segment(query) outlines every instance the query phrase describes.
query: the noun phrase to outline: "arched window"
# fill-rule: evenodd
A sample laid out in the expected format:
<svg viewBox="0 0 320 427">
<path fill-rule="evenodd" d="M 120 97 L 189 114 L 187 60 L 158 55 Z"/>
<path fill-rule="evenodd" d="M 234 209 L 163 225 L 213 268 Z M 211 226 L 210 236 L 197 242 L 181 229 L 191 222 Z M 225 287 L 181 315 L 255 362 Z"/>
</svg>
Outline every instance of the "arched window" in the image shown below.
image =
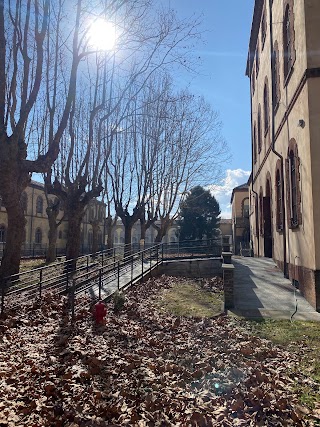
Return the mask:
<svg viewBox="0 0 320 427">
<path fill-rule="evenodd" d="M 294 27 L 293 4 L 293 0 L 288 0 L 284 10 L 283 29 L 283 37 L 284 71 L 284 75 L 285 81 L 290 73 L 295 59 L 294 38 Z"/>
<path fill-rule="evenodd" d="M 20 202 L 23 210 L 26 215 L 28 208 L 28 197 L 26 192 L 23 192 L 21 196 L 21 198 Z"/>
<path fill-rule="evenodd" d="M 260 64 L 260 56 L 259 47 L 259 43 L 257 42 L 256 52 L 255 57 L 256 55 L 256 77 L 258 77 L 259 70 Z"/>
<path fill-rule="evenodd" d="M 40 196 L 37 197 L 36 206 L 36 213 L 43 214 L 43 198 Z"/>
<path fill-rule="evenodd" d="M 262 145 L 262 137 L 261 120 L 261 108 L 259 103 L 258 112 L 258 153 L 262 152 L 261 151 Z"/>
<path fill-rule="evenodd" d="M 260 189 L 259 198 L 259 221 L 260 235 L 263 235 L 264 228 L 263 217 L 263 194 L 262 189 Z"/>
<path fill-rule="evenodd" d="M 252 94 L 254 94 L 255 90 L 255 81 L 256 77 L 255 72 L 255 66 L 253 65 L 252 73 L 251 77 L 252 85 Z"/>
<path fill-rule="evenodd" d="M 276 171 L 275 181 L 276 201 L 276 227 L 278 231 L 284 230 L 283 229 L 283 206 L 282 185 L 282 179 L 281 174 L 280 165 L 278 165 Z"/>
<path fill-rule="evenodd" d="M 0 227 L 0 243 L 5 243 L 6 241 L 6 226 L 3 224 L 1 224 Z"/>
<path fill-rule="evenodd" d="M 293 138 L 289 143 L 288 153 L 288 157 L 286 161 L 287 183 L 287 190 L 289 194 L 288 203 L 288 212 L 290 215 L 289 228 L 295 228 L 302 224 L 301 205 L 300 178 L 300 174 L 299 170 L 300 160 L 298 156 L 298 151 L 297 144 Z"/>
<path fill-rule="evenodd" d="M 265 135 L 268 133 L 269 127 L 269 100 L 268 87 L 268 83 L 267 78 L 265 81 L 263 97 L 264 101 L 264 133 Z"/>
<path fill-rule="evenodd" d="M 256 129 L 256 125 L 254 125 L 253 138 L 253 159 L 255 165 L 257 161 L 257 140 Z"/>
<path fill-rule="evenodd" d="M 266 12 L 265 9 L 262 15 L 261 28 L 261 35 L 262 49 L 263 49 L 265 42 L 267 29 L 266 20 Z"/>
<path fill-rule="evenodd" d="M 37 244 L 41 244 L 42 242 L 42 230 L 39 228 L 37 228 L 35 232 L 35 243 Z"/>
<path fill-rule="evenodd" d="M 278 45 L 277 41 L 274 43 L 273 58 L 273 76 L 274 96 L 274 105 L 275 111 L 278 107 L 280 102 L 281 97 L 280 86 L 280 74 L 279 53 Z"/>
</svg>

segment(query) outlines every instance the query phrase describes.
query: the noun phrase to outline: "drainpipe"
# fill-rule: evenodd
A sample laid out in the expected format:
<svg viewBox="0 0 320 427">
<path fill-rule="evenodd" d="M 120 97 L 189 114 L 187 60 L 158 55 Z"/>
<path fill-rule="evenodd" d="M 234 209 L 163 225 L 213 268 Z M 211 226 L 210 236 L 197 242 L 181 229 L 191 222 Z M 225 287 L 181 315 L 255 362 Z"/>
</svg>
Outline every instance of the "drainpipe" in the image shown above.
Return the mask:
<svg viewBox="0 0 320 427">
<path fill-rule="evenodd" d="M 287 266 L 286 257 L 287 259 L 286 248 L 286 231 L 285 212 L 284 189 L 284 181 L 285 177 L 284 162 L 283 157 L 280 153 L 275 150 L 275 99 L 276 95 L 275 92 L 273 76 L 274 72 L 273 72 L 275 64 L 274 62 L 273 47 L 273 31 L 272 6 L 272 0 L 269 0 L 269 10 L 270 24 L 269 22 L 270 30 L 270 47 L 271 69 L 271 79 L 272 83 L 271 87 L 272 93 L 272 104 L 271 127 L 271 149 L 274 154 L 279 158 L 281 163 L 282 177 L 281 183 L 282 199 L 282 208 L 283 230 L 283 256 L 284 264 L 283 268 L 284 276 L 288 278 Z"/>
<path fill-rule="evenodd" d="M 258 201 L 258 193 L 254 190 L 253 185 L 254 187 L 254 177 L 253 173 L 254 169 L 254 149 L 253 144 L 251 144 L 252 154 L 252 187 L 251 189 Z M 252 111 L 252 96 L 253 96 L 252 92 L 251 77 L 250 79 L 250 102 L 251 126 L 251 135 L 252 133 L 252 120 L 253 116 Z M 258 258 L 260 255 L 260 243 L 259 230 L 255 230 L 257 231 L 257 252 Z M 249 50 L 249 55 L 251 55 L 251 53 Z M 251 74 L 251 69 L 250 71 L 250 76 Z M 256 214 L 256 209 L 255 211 L 255 216 Z M 252 235 L 251 237 L 251 242 L 252 240 Z M 255 217 L 254 220 L 255 222 Z"/>
</svg>

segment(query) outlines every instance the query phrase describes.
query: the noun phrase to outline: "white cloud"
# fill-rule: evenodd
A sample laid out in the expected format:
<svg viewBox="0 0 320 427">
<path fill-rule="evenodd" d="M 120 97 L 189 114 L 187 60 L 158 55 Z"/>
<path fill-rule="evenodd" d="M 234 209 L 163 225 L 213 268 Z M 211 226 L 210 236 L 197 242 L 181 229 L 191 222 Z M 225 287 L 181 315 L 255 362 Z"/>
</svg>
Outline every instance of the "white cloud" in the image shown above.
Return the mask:
<svg viewBox="0 0 320 427">
<path fill-rule="evenodd" d="M 246 171 L 241 169 L 236 169 L 232 170 L 227 168 L 225 177 L 221 181 L 220 185 L 212 185 L 207 187 L 216 198 L 220 205 L 221 214 L 221 218 L 231 218 L 231 206 L 230 201 L 233 188 L 234 188 L 242 184 L 246 183 L 250 175 L 250 171 Z"/>
</svg>

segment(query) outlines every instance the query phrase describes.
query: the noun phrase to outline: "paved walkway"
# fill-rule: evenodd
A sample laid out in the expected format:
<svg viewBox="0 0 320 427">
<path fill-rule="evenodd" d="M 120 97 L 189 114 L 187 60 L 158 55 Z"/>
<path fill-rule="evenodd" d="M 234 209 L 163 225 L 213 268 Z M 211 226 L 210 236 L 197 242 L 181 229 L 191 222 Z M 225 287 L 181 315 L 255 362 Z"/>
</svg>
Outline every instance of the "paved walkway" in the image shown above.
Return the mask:
<svg viewBox="0 0 320 427">
<path fill-rule="evenodd" d="M 320 321 L 320 315 L 302 296 L 299 291 L 296 291 L 290 280 L 286 279 L 281 271 L 271 259 L 263 258 L 233 257 L 232 259 L 235 267 L 234 288 L 235 307 L 231 313 L 249 318 L 261 318 L 290 319 L 293 314 L 292 320 L 309 320 Z M 297 303 L 297 312 L 295 313 L 296 307 Z"/>
</svg>

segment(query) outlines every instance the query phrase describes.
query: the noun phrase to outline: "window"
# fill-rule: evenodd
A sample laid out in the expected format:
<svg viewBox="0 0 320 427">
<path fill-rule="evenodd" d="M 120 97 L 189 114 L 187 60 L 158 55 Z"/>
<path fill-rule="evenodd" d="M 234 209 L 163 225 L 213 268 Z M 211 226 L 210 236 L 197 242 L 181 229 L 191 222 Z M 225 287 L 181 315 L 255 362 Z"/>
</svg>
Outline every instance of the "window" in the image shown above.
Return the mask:
<svg viewBox="0 0 320 427">
<path fill-rule="evenodd" d="M 264 226 L 263 217 L 263 196 L 262 189 L 260 189 L 259 200 L 259 221 L 260 235 L 263 235 Z"/>
<path fill-rule="evenodd" d="M 40 196 L 38 196 L 36 203 L 36 213 L 43 214 L 43 198 Z"/>
<path fill-rule="evenodd" d="M 22 207 L 25 214 L 27 213 L 28 205 L 28 197 L 26 192 L 23 192 L 21 196 L 21 198 L 20 202 Z"/>
<path fill-rule="evenodd" d="M 255 57 L 256 55 L 256 77 L 258 77 L 260 62 L 259 44 L 258 42 L 257 44 L 256 53 Z"/>
<path fill-rule="evenodd" d="M 252 76 L 251 74 L 252 88 L 252 94 L 254 94 L 255 90 L 255 68 L 253 64 Z"/>
<path fill-rule="evenodd" d="M 261 120 L 261 109 L 259 104 L 258 111 L 258 153 L 262 152 L 261 151 L 262 145 L 262 137 Z"/>
<path fill-rule="evenodd" d="M 256 129 L 256 125 L 254 125 L 253 140 L 253 159 L 255 165 L 257 161 L 257 142 Z"/>
<path fill-rule="evenodd" d="M 278 231 L 284 230 L 283 229 L 283 206 L 282 185 L 282 181 L 280 167 L 279 165 L 276 170 L 276 176 L 275 183 L 276 189 L 275 187 L 276 193 L 276 227 Z"/>
<path fill-rule="evenodd" d="M 266 24 L 266 12 L 264 11 L 262 16 L 261 27 L 261 33 L 262 49 L 263 49 L 265 43 L 267 27 Z"/>
<path fill-rule="evenodd" d="M 287 197 L 288 204 L 287 208 L 288 212 L 289 228 L 295 228 L 302 224 L 301 205 L 300 178 L 299 167 L 300 161 L 298 156 L 298 152 L 297 145 L 293 138 L 289 143 L 288 153 L 288 157 L 286 161 L 287 185 L 288 199 Z"/>
<path fill-rule="evenodd" d="M 294 38 L 294 26 L 293 22 L 294 18 L 293 13 L 293 0 L 288 0 L 285 7 L 283 25 L 283 41 L 284 63 L 284 73 L 285 83 L 289 76 L 295 59 Z"/>
<path fill-rule="evenodd" d="M 293 151 L 290 151 L 289 156 L 290 178 L 290 186 L 291 218 L 291 222 L 292 226 L 294 226 L 298 225 L 298 210 L 297 189 L 297 171 L 296 164 L 295 155 Z"/>
<path fill-rule="evenodd" d="M 42 242 L 42 230 L 39 228 L 37 228 L 35 232 L 35 243 L 37 244 L 41 244 Z"/>
<path fill-rule="evenodd" d="M 245 218 L 249 218 L 249 198 L 245 198 L 242 203 L 242 216 Z"/>
<path fill-rule="evenodd" d="M 6 241 L 6 226 L 2 224 L 0 226 L 0 243 L 5 243 Z"/>
<path fill-rule="evenodd" d="M 274 104 L 275 111 L 278 107 L 280 102 L 281 95 L 280 90 L 280 78 L 279 55 L 278 44 L 276 41 L 274 45 L 273 58 L 273 77 L 274 97 Z"/>
<path fill-rule="evenodd" d="M 264 93 L 263 97 L 264 101 L 264 132 L 265 136 L 268 132 L 269 128 L 269 101 L 268 86 L 268 82 L 266 78 L 264 89 Z"/>
</svg>

